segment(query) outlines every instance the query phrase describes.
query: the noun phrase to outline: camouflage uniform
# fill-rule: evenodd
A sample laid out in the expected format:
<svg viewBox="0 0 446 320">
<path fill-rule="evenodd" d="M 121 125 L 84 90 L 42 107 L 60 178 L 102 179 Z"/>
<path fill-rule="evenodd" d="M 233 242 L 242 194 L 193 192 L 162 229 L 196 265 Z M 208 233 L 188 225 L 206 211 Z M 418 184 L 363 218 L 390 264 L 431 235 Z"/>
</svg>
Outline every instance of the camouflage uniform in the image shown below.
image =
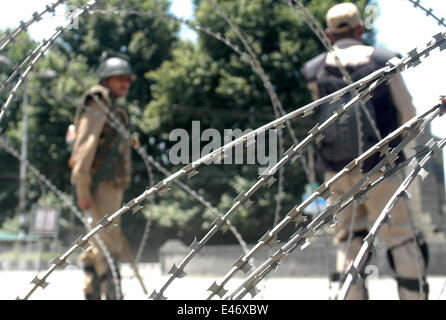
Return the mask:
<svg viewBox="0 0 446 320">
<path fill-rule="evenodd" d="M 400 299 L 419 299 L 418 272 L 422 273 L 424 292 L 428 291 L 425 279 L 427 260 L 427 248 L 421 239 L 415 239 L 409 223 L 406 205 L 403 201 L 399 201 L 392 210 L 392 227 L 385 225 L 381 228 L 380 235 L 387 244 L 389 261 L 394 271 L 398 284 Z M 367 194 L 367 200 L 358 206 L 353 228 L 353 233 L 350 245 L 347 250 L 347 240 L 353 213 L 352 206 L 347 207 L 337 215 L 339 221 L 335 228 L 336 234 L 334 242 L 339 245 L 337 256 L 337 267 L 338 275 L 345 272 L 350 263 L 356 256 L 360 249 L 364 238 L 368 233 L 369 220 L 375 221 L 399 185 L 398 181 L 387 179 Z M 383 137 L 416 115 L 412 99 L 400 75 L 396 75 L 385 88 L 388 99 L 377 100 L 376 111 L 378 121 L 378 129 Z M 375 63 L 376 51 L 383 53 L 383 49 L 364 45 L 361 41 L 346 36 L 335 41 L 333 47 L 344 67 L 348 69 L 355 70 L 369 63 Z M 362 24 L 357 6 L 350 3 L 344 3 L 332 7 L 327 14 L 327 24 L 332 33 L 339 29 L 341 33 Z M 314 99 L 320 99 L 323 95 L 320 91 L 321 80 L 328 82 L 331 80 L 327 78 L 317 80 L 316 74 L 323 68 L 337 68 L 334 54 L 331 52 L 320 55 L 306 63 L 302 71 Z M 362 174 L 347 173 L 331 188 L 332 194 L 328 200 L 328 204 L 332 204 L 362 178 Z M 326 181 L 330 180 L 345 164 L 335 165 L 323 159 L 322 150 L 318 150 L 317 168 L 324 172 L 324 177 Z M 346 299 L 367 299 L 367 289 L 362 285 L 354 284 Z M 421 270 L 419 271 L 416 261 L 417 254 L 425 258 L 421 263 Z M 384 62 L 394 56 L 392 52 L 384 51 Z M 372 182 L 379 178 L 379 173 L 370 178 Z M 400 154 L 399 162 L 405 156 Z"/>
<path fill-rule="evenodd" d="M 125 126 L 129 126 L 129 119 L 126 111 L 116 106 L 115 102 L 112 98 L 109 89 L 98 84 L 86 92 L 83 97 L 83 105 L 87 105 L 91 110 L 88 111 L 84 108 L 78 109 L 76 116 L 76 135 L 71 160 L 73 164 L 72 175 L 72 181 L 75 185 L 77 198 L 85 198 L 91 196 L 92 202 L 91 212 L 92 226 L 96 226 L 103 217 L 115 213 L 121 206 L 124 192 L 129 186 L 131 179 L 131 146 L 128 140 L 121 138 L 121 135 L 104 120 L 105 112 L 102 106 L 105 106 L 118 117 Z M 92 245 L 81 256 L 86 274 L 84 291 L 87 299 L 100 299 L 101 293 L 105 293 L 108 299 L 113 299 L 116 295 L 110 271 L 104 255 L 92 239 Z M 105 231 L 101 230 L 98 234 L 117 263 L 121 258 L 122 247 L 121 242 L 122 235 L 118 219 L 118 226 Z M 101 107 L 93 98 L 94 94 L 104 103 Z M 96 112 L 103 115 L 95 115 Z"/>
</svg>

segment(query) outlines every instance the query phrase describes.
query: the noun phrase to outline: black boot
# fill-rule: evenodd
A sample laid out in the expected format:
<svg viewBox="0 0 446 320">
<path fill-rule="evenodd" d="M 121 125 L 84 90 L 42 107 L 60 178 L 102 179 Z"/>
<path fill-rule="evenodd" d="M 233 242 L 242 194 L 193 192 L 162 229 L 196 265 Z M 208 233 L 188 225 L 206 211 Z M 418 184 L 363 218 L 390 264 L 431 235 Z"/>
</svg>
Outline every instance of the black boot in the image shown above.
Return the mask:
<svg viewBox="0 0 446 320">
<path fill-rule="evenodd" d="M 101 299 L 100 286 L 100 280 L 94 267 L 89 265 L 83 268 L 86 275 L 90 276 L 93 279 L 91 284 L 91 288 L 92 292 L 86 293 L 85 294 L 85 300 L 99 300 Z"/>
</svg>

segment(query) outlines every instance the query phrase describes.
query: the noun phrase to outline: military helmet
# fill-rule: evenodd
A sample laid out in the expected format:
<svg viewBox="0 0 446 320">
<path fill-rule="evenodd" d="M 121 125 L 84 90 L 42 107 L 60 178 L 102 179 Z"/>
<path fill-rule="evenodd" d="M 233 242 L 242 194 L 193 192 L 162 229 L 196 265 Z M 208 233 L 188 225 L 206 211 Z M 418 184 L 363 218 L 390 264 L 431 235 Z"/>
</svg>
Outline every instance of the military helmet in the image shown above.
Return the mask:
<svg viewBox="0 0 446 320">
<path fill-rule="evenodd" d="M 110 57 L 108 53 L 103 53 L 101 57 L 101 61 L 99 66 L 97 70 L 97 74 L 100 82 L 105 79 L 114 76 L 127 75 L 131 77 L 131 81 L 135 81 L 136 77 L 128 61 L 128 57 L 122 54 L 116 54 Z"/>
</svg>

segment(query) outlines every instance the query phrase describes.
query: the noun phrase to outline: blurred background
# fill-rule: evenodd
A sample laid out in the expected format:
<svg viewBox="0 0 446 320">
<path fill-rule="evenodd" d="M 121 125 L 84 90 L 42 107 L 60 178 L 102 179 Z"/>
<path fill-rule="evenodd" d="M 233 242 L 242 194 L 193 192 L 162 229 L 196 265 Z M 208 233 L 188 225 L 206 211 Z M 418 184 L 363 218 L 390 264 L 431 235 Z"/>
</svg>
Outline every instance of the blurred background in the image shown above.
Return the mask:
<svg viewBox="0 0 446 320">
<path fill-rule="evenodd" d="M 153 18 L 145 16 L 96 13 L 81 16 L 77 27 L 64 33 L 35 68 L 9 109 L 9 114 L 1 125 L 2 131 L 18 151 L 26 143 L 26 158 L 63 192 L 73 197 L 68 161 L 72 147 L 66 141 L 67 128 L 73 123 L 76 107 L 61 97 L 79 100 L 86 87 L 97 83 L 96 70 L 102 52 L 108 50 L 127 54 L 138 77 L 132 86 L 126 104 L 131 117 L 131 131 L 139 134 L 141 143 L 148 146 L 147 153 L 172 172 L 181 167 L 170 165 L 168 155 L 173 142 L 169 142 L 169 134 L 173 129 L 182 128 L 190 132 L 192 120 L 200 121 L 201 129 L 254 129 L 274 119 L 273 108 L 261 80 L 239 56 L 222 42 L 170 19 Z M 21 163 L 5 151 L 0 149 L 0 261 L 4 267 L 20 265 L 19 261 L 38 261 L 39 268 L 57 255 L 85 230 L 82 225 L 56 195 L 49 190 L 22 164 L 24 175 L 20 179 Z M 218 1 L 248 39 L 273 85 L 287 113 L 312 101 L 299 71 L 304 62 L 324 51 L 323 46 L 301 18 L 282 1 L 270 0 L 252 1 L 240 0 Z M 152 221 L 141 262 L 159 262 L 169 243 L 181 248 L 204 235 L 215 217 L 213 213 L 174 185 L 169 193 L 155 197 L 155 206 L 147 204 L 139 214 L 122 216 L 122 227 L 134 252 L 139 247 L 147 219 Z M 356 0 L 371 24 L 364 37 L 365 43 L 380 45 L 404 54 L 444 29 L 405 0 Z M 231 206 L 235 197 L 258 179 L 257 165 L 214 165 L 201 167 L 200 174 L 185 182 L 224 214 Z M 218 32 L 240 46 L 236 35 L 208 2 L 199 0 L 110 0 L 103 3 L 104 8 L 116 8 L 168 14 L 187 19 Z M 419 227 L 425 231 L 432 243 L 444 243 L 445 211 L 444 164 L 441 156 L 432 166 L 434 174 L 426 180 L 424 186 L 414 186 L 414 204 Z M 433 106 L 444 91 L 444 69 L 446 56 L 437 52 L 421 65 L 402 74 L 419 113 Z M 231 221 L 248 244 L 254 243 L 273 225 L 278 184 L 260 191 L 251 209 L 241 208 Z M 51 36 L 56 27 L 66 22 L 67 5 L 60 5 L 54 14 L 47 14 L 42 21 L 33 25 L 1 54 L 7 62 L 2 63 L 0 80 L 6 79 L 12 67 L 22 61 L 30 49 Z M 286 168 L 280 215 L 284 216 L 308 194 L 308 182 L 299 161 Z M 43 10 L 50 0 L 15 0 L 0 12 L 0 29 L 2 34 L 30 18 L 34 12 Z M 142 193 L 149 184 L 143 160 L 134 152 L 132 187 L 126 192 L 125 202 Z M 313 0 L 303 2 L 325 28 L 325 12 L 339 0 Z M 292 121 L 298 138 L 302 139 L 314 125 L 314 119 L 309 117 Z M 208 244 L 216 246 L 234 246 L 238 240 L 228 231 L 215 237 Z M 438 138 L 446 137 L 445 118 L 434 121 L 431 134 Z M 424 0 L 422 4 L 431 7 L 440 15 L 446 12 L 446 2 Z M 36 230 L 36 217 L 44 210 L 52 212 L 44 224 L 49 230 Z M 282 231 L 278 239 L 286 241 L 295 229 L 291 227 Z M 87 1 L 67 1 L 70 6 L 79 7 Z M 292 145 L 292 139 L 285 133 L 285 149 Z M 165 177 L 154 168 L 155 182 Z M 44 94 L 44 89 L 52 92 L 60 98 Z M 9 95 L 3 93 L 0 99 L 3 103 Z"/>
</svg>

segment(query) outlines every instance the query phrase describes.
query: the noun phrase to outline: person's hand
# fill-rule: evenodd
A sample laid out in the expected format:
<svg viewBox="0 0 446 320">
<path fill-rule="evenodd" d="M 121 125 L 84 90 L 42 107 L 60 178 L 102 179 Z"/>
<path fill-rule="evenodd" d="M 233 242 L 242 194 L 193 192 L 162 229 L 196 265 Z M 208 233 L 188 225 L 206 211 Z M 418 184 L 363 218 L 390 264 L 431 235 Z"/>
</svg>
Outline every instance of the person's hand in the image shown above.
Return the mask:
<svg viewBox="0 0 446 320">
<path fill-rule="evenodd" d="M 86 210 L 90 208 L 91 208 L 92 200 L 90 196 L 87 197 L 78 199 L 78 205 L 81 210 Z"/>
</svg>

